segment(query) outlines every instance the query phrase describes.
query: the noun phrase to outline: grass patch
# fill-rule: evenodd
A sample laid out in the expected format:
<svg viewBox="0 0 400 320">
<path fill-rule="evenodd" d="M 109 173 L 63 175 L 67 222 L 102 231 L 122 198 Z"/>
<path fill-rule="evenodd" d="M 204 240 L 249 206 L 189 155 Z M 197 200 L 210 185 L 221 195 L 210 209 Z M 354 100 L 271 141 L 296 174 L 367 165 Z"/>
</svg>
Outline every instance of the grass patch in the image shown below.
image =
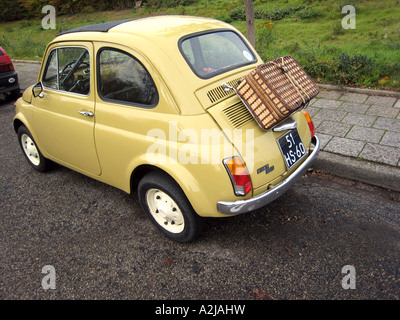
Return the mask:
<svg viewBox="0 0 400 320">
<path fill-rule="evenodd" d="M 289 54 L 296 58 L 312 77 L 320 83 L 330 83 L 342 85 L 390 89 L 400 91 L 400 0 L 350 0 L 346 1 L 324 0 L 254 0 L 256 21 L 256 49 L 265 61 Z M 242 0 L 195 0 L 179 2 L 183 5 L 169 6 L 163 5 L 163 1 L 157 1 L 157 6 L 144 5 L 139 9 L 132 9 L 102 12 L 89 12 L 72 15 L 62 15 L 57 18 L 57 30 L 43 30 L 41 26 L 41 17 L 23 21 L 0 23 L 0 43 L 13 58 L 40 60 L 47 44 L 61 31 L 88 24 L 135 17 L 164 14 L 178 14 L 211 17 L 231 23 L 246 35 L 244 3 Z M 345 4 L 353 5 L 356 10 L 356 29 L 343 29 L 341 23 L 345 15 L 341 11 Z"/>
</svg>

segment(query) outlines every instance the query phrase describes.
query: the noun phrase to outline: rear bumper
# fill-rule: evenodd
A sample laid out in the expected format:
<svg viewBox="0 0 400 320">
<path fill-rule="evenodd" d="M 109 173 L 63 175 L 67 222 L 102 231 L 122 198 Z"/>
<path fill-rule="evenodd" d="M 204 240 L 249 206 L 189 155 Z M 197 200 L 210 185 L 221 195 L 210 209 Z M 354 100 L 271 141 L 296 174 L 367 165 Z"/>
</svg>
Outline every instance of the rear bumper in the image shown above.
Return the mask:
<svg viewBox="0 0 400 320">
<path fill-rule="evenodd" d="M 0 73 L 0 93 L 3 93 L 15 91 L 20 89 L 18 81 L 18 76 L 16 72 L 15 71 L 11 71 L 11 72 Z"/>
<path fill-rule="evenodd" d="M 237 201 L 233 202 L 227 202 L 221 201 L 217 203 L 217 209 L 219 213 L 230 215 L 236 215 L 244 213 L 253 211 L 266 205 L 273 201 L 279 197 L 289 189 L 290 189 L 297 180 L 299 178 L 305 173 L 312 164 L 316 157 L 320 147 L 320 142 L 317 136 L 316 136 L 311 139 L 314 147 L 305 161 L 286 179 L 272 189 L 256 197 L 244 200 Z"/>
</svg>

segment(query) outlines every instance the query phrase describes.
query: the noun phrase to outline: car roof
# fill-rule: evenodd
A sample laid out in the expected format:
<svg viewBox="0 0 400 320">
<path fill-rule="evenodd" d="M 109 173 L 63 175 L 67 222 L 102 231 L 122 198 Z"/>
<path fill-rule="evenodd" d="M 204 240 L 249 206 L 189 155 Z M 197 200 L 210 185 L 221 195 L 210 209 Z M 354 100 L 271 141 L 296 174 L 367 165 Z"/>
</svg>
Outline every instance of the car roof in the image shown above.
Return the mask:
<svg viewBox="0 0 400 320">
<path fill-rule="evenodd" d="M 112 28 L 122 23 L 129 22 L 127 21 L 131 21 L 134 19 L 123 19 L 125 20 L 120 20 L 101 23 L 87 25 L 79 27 L 78 27 L 64 31 L 58 34 L 58 36 L 71 33 L 80 32 L 107 32 Z"/>
<path fill-rule="evenodd" d="M 144 38 L 167 37 L 180 37 L 188 34 L 207 30 L 223 28 L 231 28 L 228 24 L 218 20 L 208 18 L 188 16 L 163 15 L 165 16 L 151 16 L 139 18 L 126 19 L 88 25 L 67 30 L 57 35 L 57 37 L 77 33 L 81 33 L 79 36 L 81 39 L 85 37 L 85 32 L 116 33 L 122 33 L 140 36 Z M 86 37 L 90 38 L 89 33 Z"/>
<path fill-rule="evenodd" d="M 194 92 L 206 86 L 215 87 L 221 84 L 222 78 L 225 82 L 226 76 L 237 79 L 236 69 L 217 76 L 207 81 L 198 77 L 193 73 L 181 52 L 180 41 L 188 36 L 209 32 L 227 30 L 240 33 L 235 27 L 222 21 L 203 17 L 170 15 L 151 16 L 135 19 L 128 19 L 85 26 L 69 30 L 59 35 L 50 42 L 46 50 L 50 50 L 55 46 L 70 42 L 76 44 L 80 42 L 99 42 L 99 48 L 108 46 L 133 50 L 136 57 L 149 69 L 150 68 L 168 85 L 170 92 L 174 93 L 181 92 Z M 201 105 L 194 105 L 192 97 L 187 94 L 174 94 L 174 99 L 181 110 L 182 114 L 199 114 L 205 111 Z"/>
</svg>

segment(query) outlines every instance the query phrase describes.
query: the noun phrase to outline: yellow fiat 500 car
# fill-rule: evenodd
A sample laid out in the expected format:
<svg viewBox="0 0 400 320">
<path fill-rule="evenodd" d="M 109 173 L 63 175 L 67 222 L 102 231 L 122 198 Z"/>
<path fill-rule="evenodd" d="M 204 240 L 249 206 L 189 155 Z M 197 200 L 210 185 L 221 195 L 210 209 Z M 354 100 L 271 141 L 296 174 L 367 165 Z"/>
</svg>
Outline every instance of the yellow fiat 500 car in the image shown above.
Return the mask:
<svg viewBox="0 0 400 320">
<path fill-rule="evenodd" d="M 200 234 L 204 224 L 204 217 L 225 217 L 249 212 L 264 206 L 283 194 L 311 165 L 319 149 L 319 139 L 315 136 L 312 122 L 307 112 L 299 110 L 269 131 L 263 131 L 241 100 L 229 87 L 237 85 L 250 71 L 263 62 L 241 33 L 230 25 L 217 20 L 183 16 L 162 16 L 109 22 L 80 27 L 61 33 L 47 46 L 37 83 L 26 90 L 16 104 L 16 113 L 13 123 L 23 153 L 32 167 L 44 172 L 52 161 L 130 193 L 137 192 L 141 206 L 156 226 L 169 238 L 182 242 L 190 241 Z"/>
</svg>

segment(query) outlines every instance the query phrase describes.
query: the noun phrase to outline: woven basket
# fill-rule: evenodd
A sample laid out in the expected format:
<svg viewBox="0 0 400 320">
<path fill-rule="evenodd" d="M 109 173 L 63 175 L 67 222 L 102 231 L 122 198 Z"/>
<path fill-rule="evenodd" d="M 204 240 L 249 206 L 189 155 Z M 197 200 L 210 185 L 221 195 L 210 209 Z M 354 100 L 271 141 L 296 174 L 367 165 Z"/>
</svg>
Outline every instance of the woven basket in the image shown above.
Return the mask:
<svg viewBox="0 0 400 320">
<path fill-rule="evenodd" d="M 309 101 L 319 93 L 319 89 L 315 83 L 294 58 L 290 56 L 286 56 L 271 61 L 259 66 L 247 75 L 243 81 L 236 87 L 236 91 L 259 124 L 262 129 L 266 130 L 270 129 L 295 111 L 307 105 Z"/>
</svg>

